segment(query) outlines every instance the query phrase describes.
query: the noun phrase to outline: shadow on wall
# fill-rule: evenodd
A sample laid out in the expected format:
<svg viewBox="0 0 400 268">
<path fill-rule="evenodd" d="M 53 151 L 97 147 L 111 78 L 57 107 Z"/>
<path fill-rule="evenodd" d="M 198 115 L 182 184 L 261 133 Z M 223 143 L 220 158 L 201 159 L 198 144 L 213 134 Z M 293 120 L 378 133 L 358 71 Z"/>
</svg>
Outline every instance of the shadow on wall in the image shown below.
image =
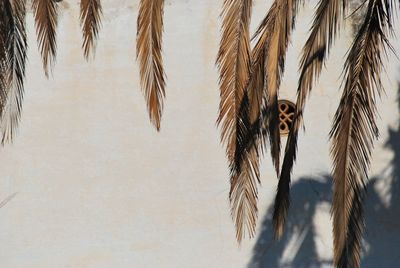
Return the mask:
<svg viewBox="0 0 400 268">
<path fill-rule="evenodd" d="M 273 241 L 272 218 L 273 204 L 268 210 L 263 222 L 248 268 L 265 268 L 269 267 L 284 268 L 308 268 L 333 267 L 332 259 L 325 260 L 318 257 L 316 241 L 316 227 L 319 222 L 313 222 L 317 207 L 330 207 L 332 196 L 332 179 L 327 174 L 318 178 L 301 178 L 291 185 L 291 206 L 287 221 L 285 233 L 280 241 Z M 364 213 L 366 226 L 363 244 L 362 262 L 361 267 L 365 268 L 388 267 L 400 267 L 400 124 L 398 129 L 389 129 L 389 138 L 384 146 L 394 152 L 394 156 L 389 166 L 391 170 L 389 179 L 378 177 L 371 178 L 367 186 L 367 193 L 364 205 Z M 379 181 L 389 184 L 384 189 L 388 189 L 385 198 L 388 197 L 389 202 L 385 201 L 376 186 Z M 400 111 L 400 84 L 398 102 Z M 326 247 L 333 248 L 333 245 L 323 245 Z"/>
</svg>

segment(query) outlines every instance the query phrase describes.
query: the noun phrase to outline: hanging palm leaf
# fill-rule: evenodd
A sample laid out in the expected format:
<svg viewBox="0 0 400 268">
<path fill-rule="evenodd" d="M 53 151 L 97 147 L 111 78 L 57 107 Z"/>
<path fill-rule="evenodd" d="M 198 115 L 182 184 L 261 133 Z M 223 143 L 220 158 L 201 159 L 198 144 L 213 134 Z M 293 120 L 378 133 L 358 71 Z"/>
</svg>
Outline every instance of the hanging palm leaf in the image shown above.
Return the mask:
<svg viewBox="0 0 400 268">
<path fill-rule="evenodd" d="M 149 112 L 150 120 L 159 132 L 163 106 L 163 99 L 165 96 L 165 75 L 163 67 L 162 56 L 161 52 L 162 48 L 163 10 L 164 0 L 141 0 L 140 4 L 139 13 L 137 24 L 137 55 L 140 65 L 140 72 L 141 86 L 147 102 L 147 107 Z"/>
<path fill-rule="evenodd" d="M 266 78 L 264 65 L 265 66 L 266 45 L 268 38 L 268 32 L 264 30 L 251 54 L 251 75 L 245 88 L 244 95 L 241 102 L 236 120 L 236 128 L 235 132 L 236 136 L 235 151 L 234 160 L 230 167 L 231 173 L 231 181 L 236 178 L 240 178 L 241 181 L 249 181 L 253 186 L 250 188 L 255 189 L 254 197 L 257 197 L 256 184 L 259 179 L 259 154 L 264 148 L 267 135 L 265 130 L 266 114 L 266 99 L 265 82 Z M 270 20 L 274 13 L 275 9 L 271 8 L 265 20 Z M 243 223 L 237 222 L 244 219 L 238 216 L 235 220 L 236 226 L 243 226 Z M 253 235 L 256 224 L 254 220 L 250 233 Z M 258 210 L 256 204 L 252 207 L 257 212 Z M 236 231 L 241 234 L 242 229 Z M 263 23 L 263 25 L 271 25 L 268 23 Z M 257 198 L 253 201 L 257 202 Z"/>
<path fill-rule="evenodd" d="M 8 56 L 9 32 L 11 27 L 12 19 L 12 13 L 8 1 L 0 1 L 0 115 L 6 102 L 6 95 L 8 87 Z"/>
<path fill-rule="evenodd" d="M 80 9 L 80 21 L 82 29 L 83 38 L 83 42 L 82 47 L 84 51 L 84 56 L 87 61 L 92 53 L 94 55 L 95 48 L 99 30 L 101 24 L 102 8 L 100 0 L 81 0 Z"/>
<path fill-rule="evenodd" d="M 36 28 L 37 37 L 39 49 L 42 57 L 43 66 L 45 74 L 48 78 L 49 72 L 53 66 L 55 61 L 57 44 L 56 46 L 56 30 L 58 22 L 58 15 L 57 2 L 53 0 L 32 0 L 32 5 L 33 9 Z"/>
<path fill-rule="evenodd" d="M 249 27 L 251 15 L 252 0 L 225 0 L 224 2 L 222 15 L 223 19 L 222 26 L 222 35 L 219 52 L 218 51 L 217 62 L 220 72 L 220 94 L 221 98 L 217 123 L 221 125 L 221 141 L 226 144 L 227 148 L 226 150 L 229 161 L 232 162 L 235 154 L 236 132 L 235 126 L 239 108 L 250 73 L 250 40 Z"/>
<path fill-rule="evenodd" d="M 0 44 L 0 85 L 1 91 L 0 119 L 1 143 L 3 144 L 8 141 L 12 141 L 19 120 L 21 115 L 21 108 L 24 90 L 25 67 L 27 47 L 25 25 L 25 0 L 7 0 L 2 2 L 0 7 L 1 11 Z"/>
<path fill-rule="evenodd" d="M 283 231 L 289 205 L 289 195 L 290 189 L 291 173 L 296 156 L 297 146 L 297 136 L 302 123 L 302 118 L 306 100 L 313 86 L 314 82 L 318 79 L 330 48 L 333 41 L 339 28 L 339 24 L 343 15 L 343 11 L 346 1 L 338 0 L 321 0 L 318 5 L 311 30 L 310 36 L 307 40 L 302 52 L 302 57 L 300 63 L 300 70 L 301 72 L 298 85 L 296 108 L 291 128 L 288 136 L 283 164 L 279 182 L 277 201 L 281 200 L 282 207 L 278 206 L 274 213 L 275 225 L 277 232 L 277 237 L 281 236 Z"/>
<path fill-rule="evenodd" d="M 5 15 L 8 19 L 8 29 L 7 36 L 5 36 L 5 60 L 2 70 L 3 75 L 3 83 L 2 88 L 4 101 L 2 101 L 1 110 L 1 119 L 0 123 L 1 135 L 1 141 L 3 145 L 6 142 L 11 141 L 14 135 L 21 115 L 22 103 L 24 91 L 25 66 L 26 60 L 27 43 L 25 26 L 26 4 L 26 0 L 4 0 Z"/>
<path fill-rule="evenodd" d="M 231 212 L 235 223 L 236 231 L 236 237 L 239 243 L 244 238 L 246 231 L 250 238 L 254 236 L 255 232 L 256 223 L 258 215 L 258 209 L 257 205 L 258 197 L 257 183 L 259 182 L 259 158 L 257 145 L 255 143 L 247 144 L 250 140 L 242 140 L 242 138 L 248 137 L 248 130 L 247 126 L 250 125 L 250 118 L 248 117 L 249 99 L 246 93 L 242 100 L 242 106 L 239 113 L 241 120 L 237 120 L 236 133 L 238 139 L 236 147 L 241 150 L 240 146 L 245 146 L 249 148 L 236 155 L 238 161 L 231 167 L 231 187 L 229 195 L 231 204 Z"/>
<path fill-rule="evenodd" d="M 280 8 L 278 1 L 275 1 L 272 5 L 267 15 L 261 23 L 256 32 L 254 38 L 258 38 L 256 45 L 253 49 L 253 58 L 251 82 L 248 89 L 250 93 L 253 92 L 261 91 L 261 97 L 266 101 L 261 103 L 266 110 L 266 118 L 260 118 L 261 122 L 265 121 L 265 127 L 268 128 L 269 137 L 271 148 L 271 155 L 277 175 L 279 173 L 280 143 L 278 109 L 278 91 L 280 79 L 280 72 L 283 71 L 284 65 L 284 59 L 281 66 L 274 65 L 276 68 L 280 68 L 275 75 L 269 72 L 273 67 L 273 63 L 271 64 L 271 58 L 280 57 L 276 55 L 277 51 L 270 51 L 272 39 L 277 37 L 272 33 L 277 29 L 273 29 L 280 26 L 275 24 Z M 251 106 L 252 113 L 256 113 L 258 111 L 261 117 L 260 100 L 257 104 Z M 271 57 L 269 55 L 270 52 L 276 54 Z M 274 40 L 275 42 L 279 42 L 278 40 Z M 273 84 L 271 88 L 269 86 Z"/>
<path fill-rule="evenodd" d="M 387 49 L 391 47 L 388 41 L 388 36 L 392 31 L 392 0 L 370 0 L 364 22 L 359 30 L 346 61 L 344 73 L 345 77 L 344 91 L 334 119 L 333 127 L 330 134 L 332 143 L 331 151 L 333 162 L 334 191 L 332 208 L 333 218 L 334 254 L 334 262 L 337 267 L 360 267 L 360 255 L 361 239 L 363 228 L 362 206 L 365 184 L 368 177 L 368 172 L 373 141 L 378 138 L 378 130 L 375 122 L 376 112 L 376 95 L 380 95 L 383 90 L 380 75 L 383 66 L 382 55 L 386 55 Z"/>
<path fill-rule="evenodd" d="M 252 207 L 256 216 L 252 218 L 251 227 L 249 231 L 251 237 L 254 235 L 258 210 L 257 207 L 257 181 L 259 181 L 259 153 L 263 151 L 267 135 L 266 129 L 268 121 L 267 118 L 268 114 L 266 82 L 267 78 L 266 71 L 266 55 L 269 42 L 272 23 L 271 22 L 276 15 L 277 7 L 276 2 L 269 11 L 266 17 L 259 27 L 256 36 L 259 35 L 257 43 L 251 54 L 251 75 L 244 92 L 236 122 L 236 138 L 235 157 L 233 165 L 231 163 L 231 182 L 238 177 L 237 181 L 243 181 L 250 182 L 250 189 L 254 189 L 254 195 Z M 237 228 L 245 224 L 243 217 L 234 218 L 237 229 L 237 235 L 243 233 L 243 228 Z M 240 196 L 240 194 L 246 196 L 246 189 L 240 189 L 238 186 L 235 194 Z M 241 207 L 236 204 L 232 207 L 237 210 L 235 215 L 240 215 L 240 211 Z M 236 236 L 240 242 L 241 237 Z"/>
<path fill-rule="evenodd" d="M 237 133 L 237 120 L 240 107 L 244 94 L 245 87 L 248 82 L 250 71 L 250 37 L 249 28 L 251 16 L 252 0 L 225 0 L 222 13 L 223 20 L 222 25 L 222 35 L 219 52 L 218 51 L 217 62 L 220 72 L 220 94 L 221 98 L 217 122 L 221 127 L 221 140 L 226 146 L 226 153 L 232 170 L 234 167 L 234 163 Z M 247 229 L 250 237 L 254 236 L 254 228 L 257 217 L 257 188 L 256 181 L 253 177 L 239 176 L 239 174 L 232 172 L 230 181 L 231 185 L 230 195 L 231 208 L 232 216 L 235 222 L 237 240 L 241 241 L 244 235 L 244 230 Z M 252 165 L 255 163 L 247 162 L 246 165 Z"/>
<path fill-rule="evenodd" d="M 279 120 L 278 97 L 278 92 L 284 69 L 286 55 L 291 33 L 293 29 L 298 7 L 299 1 L 293 0 L 276 0 L 271 7 L 269 12 L 257 31 L 255 36 L 260 35 L 259 40 L 254 50 L 259 50 L 260 63 L 258 68 L 263 68 L 263 71 L 254 70 L 255 74 L 263 73 L 264 77 L 258 84 L 264 83 L 263 88 L 266 101 L 266 117 L 271 147 L 271 154 L 276 171 L 279 177 L 280 157 L 280 139 Z M 281 235 L 282 231 L 281 227 L 284 220 L 281 216 L 286 213 L 287 208 L 284 200 L 281 196 L 282 188 L 281 182 L 278 186 L 278 192 L 275 202 L 274 225 L 277 238 Z M 262 51 L 258 46 L 262 46 Z M 263 122 L 263 117 L 259 119 Z"/>
</svg>

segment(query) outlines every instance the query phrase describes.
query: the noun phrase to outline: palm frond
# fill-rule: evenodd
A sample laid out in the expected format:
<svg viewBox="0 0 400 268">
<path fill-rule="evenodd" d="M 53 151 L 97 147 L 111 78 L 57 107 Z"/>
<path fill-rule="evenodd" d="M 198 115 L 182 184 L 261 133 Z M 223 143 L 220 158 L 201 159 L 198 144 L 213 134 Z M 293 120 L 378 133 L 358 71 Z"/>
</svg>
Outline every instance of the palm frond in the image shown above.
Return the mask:
<svg viewBox="0 0 400 268">
<path fill-rule="evenodd" d="M 302 52 L 302 56 L 300 66 L 301 73 L 298 85 L 296 107 L 291 129 L 289 133 L 286 145 L 284 158 L 278 187 L 277 200 L 282 200 L 278 205 L 275 212 L 277 236 L 280 237 L 283 231 L 289 205 L 290 184 L 292 171 L 297 152 L 297 141 L 298 133 L 302 123 L 304 109 L 307 98 L 312 89 L 313 85 L 319 76 L 332 43 L 338 31 L 340 22 L 344 11 L 345 1 L 341 0 L 320 0 L 314 19 L 309 38 L 307 40 Z"/>
<path fill-rule="evenodd" d="M 220 73 L 220 93 L 221 99 L 219 109 L 219 114 L 217 122 L 221 127 L 221 140 L 227 147 L 228 160 L 232 163 L 235 152 L 236 134 L 236 120 L 244 91 L 250 75 L 250 38 L 249 27 L 251 15 L 252 0 L 225 0 L 224 2 L 222 15 L 223 19 L 222 26 L 222 35 L 217 59 L 217 63 Z"/>
<path fill-rule="evenodd" d="M 222 18 L 222 35 L 217 59 L 217 63 L 220 73 L 220 97 L 221 97 L 217 122 L 221 127 L 221 139 L 222 143 L 226 144 L 226 151 L 231 170 L 231 187 L 229 196 L 230 198 L 232 216 L 235 222 L 237 239 L 240 242 L 244 236 L 246 228 L 251 238 L 254 234 L 254 229 L 257 217 L 257 179 L 251 174 L 251 170 L 257 163 L 251 161 L 256 159 L 250 157 L 243 164 L 244 168 L 250 173 L 244 174 L 236 173 L 235 161 L 235 157 L 238 133 L 241 123 L 238 119 L 239 111 L 243 100 L 245 88 L 248 82 L 250 74 L 250 36 L 249 29 L 251 16 L 252 0 L 225 0 L 223 5 Z M 249 104 L 243 104 L 244 108 Z"/>
<path fill-rule="evenodd" d="M 293 0 L 276 0 L 272 5 L 267 15 L 259 27 L 256 33 L 260 38 L 254 49 L 255 51 L 259 50 L 261 61 L 259 67 L 264 71 L 251 70 L 256 73 L 263 74 L 264 78 L 258 78 L 258 84 L 261 85 L 261 80 L 263 84 L 264 96 L 266 102 L 264 106 L 267 110 L 266 117 L 271 148 L 271 153 L 274 165 L 278 176 L 279 176 L 280 158 L 280 137 L 279 122 L 278 93 L 280 84 L 284 70 L 286 54 L 292 31 L 294 27 L 295 18 L 297 13 L 299 1 Z M 276 198 L 275 207 L 279 213 L 274 215 L 274 221 L 275 231 L 279 233 L 279 227 L 281 223 L 279 216 L 281 212 L 282 204 L 283 199 Z M 278 193 L 283 190 L 278 186 Z"/>
<path fill-rule="evenodd" d="M 58 22 L 58 13 L 57 2 L 53 0 L 32 0 L 32 7 L 33 7 L 36 30 L 37 37 L 39 49 L 42 57 L 42 61 L 45 74 L 48 78 L 49 72 L 53 66 L 55 61 L 57 44 L 56 43 L 56 30 Z"/>
<path fill-rule="evenodd" d="M 364 193 L 365 183 L 367 179 L 373 142 L 379 135 L 375 120 L 376 116 L 376 95 L 380 95 L 383 89 L 380 77 L 383 64 L 382 56 L 387 54 L 387 48 L 392 49 L 388 40 L 388 35 L 392 33 L 392 15 L 393 9 L 391 0 L 370 0 L 364 22 L 360 28 L 346 60 L 344 72 L 345 76 L 344 91 L 337 111 L 335 115 L 333 126 L 330 135 L 332 143 L 331 151 L 333 162 L 334 191 L 332 208 L 333 220 L 334 252 L 334 262 L 337 267 L 360 267 L 360 257 L 361 237 L 364 224 L 362 214 L 362 201 Z"/>
<path fill-rule="evenodd" d="M 254 131 L 258 131 L 259 129 L 257 122 L 252 125 L 250 116 L 250 99 L 245 91 L 239 110 L 238 119 L 236 123 L 236 131 L 237 141 L 236 146 L 235 161 L 231 168 L 231 187 L 229 196 L 231 203 L 231 210 L 236 229 L 236 238 L 240 244 L 246 232 L 251 239 L 255 234 L 255 230 L 258 213 L 258 209 L 257 205 L 258 197 L 257 183 L 259 182 L 259 161 L 258 140 L 248 139 L 249 137 L 258 136 Z M 255 126 L 250 128 L 248 126 Z"/>
<path fill-rule="evenodd" d="M 254 143 L 262 152 L 265 147 L 265 143 L 268 136 L 266 131 L 267 125 L 268 106 L 267 101 L 268 96 L 267 91 L 267 82 L 266 63 L 268 46 L 270 39 L 269 37 L 272 30 L 270 21 L 274 18 L 277 10 L 277 5 L 274 3 L 262 23 L 257 32 L 258 40 L 251 52 L 251 74 L 245 88 L 244 95 L 238 114 L 237 121 L 241 123 L 241 125 L 237 124 L 241 128 L 236 137 L 235 160 L 236 171 L 240 173 L 240 163 L 242 162 L 245 155 L 245 151 L 250 150 Z"/>
<path fill-rule="evenodd" d="M 275 1 L 270 8 L 266 16 L 261 23 L 256 32 L 253 38 L 258 38 L 257 42 L 252 51 L 252 64 L 250 81 L 246 89 L 252 104 L 249 110 L 254 121 L 257 116 L 259 130 L 256 134 L 254 131 L 248 133 L 255 133 L 254 139 L 259 141 L 258 147 L 262 150 L 264 150 L 265 142 L 269 134 L 271 149 L 272 160 L 277 174 L 279 173 L 279 160 L 280 142 L 279 129 L 275 128 L 276 124 L 271 124 L 271 120 L 276 123 L 277 113 L 277 95 L 272 100 L 276 105 L 275 109 L 271 109 L 271 102 L 270 93 L 268 89 L 268 81 L 269 77 L 267 67 L 268 69 L 268 58 L 271 41 L 273 35 L 271 34 L 274 30 L 276 17 L 279 10 L 279 6 L 277 1 Z M 276 130 L 278 130 L 278 135 L 276 135 Z M 277 92 L 277 88 L 273 91 Z M 263 109 L 265 113 L 261 113 Z"/>
<path fill-rule="evenodd" d="M 163 106 L 163 99 L 165 96 L 165 75 L 163 67 L 162 54 L 161 52 L 162 48 L 163 14 L 164 0 L 141 0 L 140 5 L 137 23 L 137 55 L 140 65 L 140 72 L 141 86 L 147 102 L 147 107 L 149 112 L 150 120 L 155 126 L 159 132 Z"/>
<path fill-rule="evenodd" d="M 94 55 L 95 48 L 99 30 L 101 26 L 101 21 L 102 11 L 101 0 L 81 0 L 80 9 L 80 21 L 82 29 L 83 38 L 83 42 L 82 47 L 84 51 L 84 56 L 87 61 L 92 53 Z"/>
<path fill-rule="evenodd" d="M 2 144 L 12 141 L 14 135 L 21 115 L 24 88 L 25 68 L 27 48 L 27 39 L 25 26 L 26 6 L 26 0 L 5 0 L 5 6 L 9 9 L 10 17 L 9 33 L 7 39 L 7 60 L 6 77 L 5 84 L 6 82 L 5 100 L 4 107 L 2 105 L 0 126 L 2 138 L 1 140 Z"/>
<path fill-rule="evenodd" d="M 6 101 L 8 86 L 8 53 L 9 35 L 10 29 L 12 22 L 12 14 L 10 6 L 8 1 L 0 1 L 0 116 Z"/>
<path fill-rule="evenodd" d="M 257 190 L 256 185 L 259 180 L 259 160 L 260 152 L 263 152 L 268 135 L 266 129 L 267 104 L 266 103 L 266 77 L 265 66 L 268 31 L 263 31 L 255 47 L 251 52 L 251 75 L 245 88 L 244 95 L 241 102 L 236 120 L 236 142 L 234 162 L 232 162 L 230 167 L 231 173 L 231 185 L 235 185 L 239 180 L 251 182 L 252 186 L 250 189 L 254 189 L 254 194 L 253 201 L 257 203 Z M 245 229 L 240 221 L 244 217 L 236 217 L 235 224 L 237 227 L 237 238 L 240 241 L 244 235 L 244 230 L 248 230 L 250 237 L 254 236 L 256 219 L 255 217 L 253 223 Z M 268 13 L 266 18 L 270 19 L 276 10 L 273 7 Z M 254 211 L 258 211 L 257 204 L 253 205 Z M 236 187 L 236 191 L 241 190 Z M 239 196 L 239 192 L 234 194 Z M 238 210 L 236 214 L 241 213 Z"/>
</svg>

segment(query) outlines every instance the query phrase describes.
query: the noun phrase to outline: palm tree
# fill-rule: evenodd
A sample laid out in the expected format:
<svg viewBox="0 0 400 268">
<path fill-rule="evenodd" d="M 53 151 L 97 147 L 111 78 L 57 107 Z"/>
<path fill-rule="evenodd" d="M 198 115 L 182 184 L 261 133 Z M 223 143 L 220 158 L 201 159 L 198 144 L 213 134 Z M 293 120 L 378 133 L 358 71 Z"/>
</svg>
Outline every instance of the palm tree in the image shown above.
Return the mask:
<svg viewBox="0 0 400 268">
<path fill-rule="evenodd" d="M 225 145 L 230 171 L 230 193 L 231 211 L 236 227 L 236 237 L 239 242 L 247 235 L 253 238 L 258 214 L 257 207 L 260 157 L 269 146 L 271 152 L 273 165 L 279 180 L 273 215 L 274 234 L 276 239 L 282 238 L 290 202 L 290 185 L 292 169 L 296 159 L 298 134 L 303 122 L 303 114 L 306 102 L 329 54 L 330 48 L 339 32 L 345 16 L 357 14 L 361 21 L 344 65 L 344 79 L 343 94 L 334 119 L 331 133 L 334 187 L 332 211 L 334 240 L 334 262 L 336 267 L 360 267 L 360 246 L 363 229 L 362 202 L 367 179 L 373 141 L 379 136 L 375 122 L 376 110 L 375 99 L 383 90 L 380 75 L 383 65 L 383 58 L 391 48 L 388 40 L 392 33 L 393 14 L 399 4 L 393 0 L 364 0 L 353 12 L 348 12 L 349 0 L 320 0 L 315 12 L 314 20 L 301 55 L 296 107 L 292 127 L 288 136 L 282 166 L 280 162 L 281 148 L 278 105 L 279 87 L 284 70 L 286 53 L 302 0 L 275 0 L 252 38 L 249 29 L 253 0 L 224 0 L 222 11 L 222 35 L 217 60 L 220 76 L 219 86 L 221 99 L 217 121 L 221 128 L 221 142 Z M 12 141 L 20 117 L 23 97 L 27 43 L 25 25 L 27 0 L 2 0 L 0 4 L 0 124 L 2 143 Z M 163 11 L 164 0 L 141 0 L 137 25 L 137 57 L 140 67 L 141 86 L 144 93 L 151 122 L 160 130 L 166 82 L 162 56 Z M 38 45 L 41 55 L 45 75 L 49 76 L 55 61 L 56 53 L 56 35 L 59 0 L 32 0 Z M 80 21 L 82 28 L 84 58 L 89 59 L 94 53 L 97 36 L 101 25 L 102 9 L 100 0 L 81 0 L 81 12 Z M 250 46 L 253 38 L 255 46 Z"/>
</svg>

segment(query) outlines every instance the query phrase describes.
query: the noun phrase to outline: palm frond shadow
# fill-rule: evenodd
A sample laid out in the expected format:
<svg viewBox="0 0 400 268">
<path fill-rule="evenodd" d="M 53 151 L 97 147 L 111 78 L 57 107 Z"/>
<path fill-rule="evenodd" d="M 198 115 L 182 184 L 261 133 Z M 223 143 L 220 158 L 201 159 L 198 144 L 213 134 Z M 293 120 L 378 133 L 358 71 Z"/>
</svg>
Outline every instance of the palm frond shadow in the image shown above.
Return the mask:
<svg viewBox="0 0 400 268">
<path fill-rule="evenodd" d="M 285 268 L 309 268 L 332 267 L 333 263 L 332 259 L 322 259 L 317 252 L 317 239 L 320 246 L 322 241 L 318 240 L 315 227 L 326 228 L 314 219 L 318 208 L 329 214 L 332 197 L 332 179 L 329 174 L 318 177 L 302 177 L 292 183 L 291 190 L 292 194 L 291 201 L 291 206 L 286 225 L 286 231 L 280 241 L 274 241 L 272 223 L 273 203 L 269 208 L 263 220 L 260 232 L 253 250 L 253 254 L 247 268 L 264 268 L 268 267 Z M 384 146 L 394 152 L 393 160 L 388 165 L 390 170 L 389 175 L 383 173 L 370 179 L 367 185 L 367 192 L 364 204 L 364 211 L 366 228 L 363 243 L 361 267 L 365 268 L 380 267 L 400 267 L 400 254 L 399 250 L 400 244 L 400 123 L 397 129 L 389 128 L 389 136 Z M 321 244 L 325 247 L 330 247 L 326 250 L 331 252 L 332 244 Z M 400 84 L 399 86 L 399 113 L 400 111 Z M 382 183 L 386 184 L 385 187 L 377 187 Z M 388 190 L 383 192 L 382 188 Z"/>
<path fill-rule="evenodd" d="M 319 260 L 315 242 L 315 227 L 312 223 L 318 205 L 325 203 L 329 204 L 331 197 L 331 179 L 327 177 L 323 177 L 321 181 L 314 178 L 301 178 L 292 184 L 291 190 L 292 194 L 291 199 L 291 207 L 287 219 L 285 231 L 280 241 L 274 241 L 272 222 L 273 204 L 268 210 L 262 224 L 260 233 L 253 251 L 253 255 L 248 267 L 251 268 L 277 267 L 294 267 L 298 268 L 315 267 L 320 267 L 324 264 L 332 264 L 331 260 L 323 261 Z M 287 258 L 283 258 L 284 254 Z M 290 261 L 283 260 L 290 259 Z"/>
<path fill-rule="evenodd" d="M 397 129 L 389 128 L 389 136 L 384 146 L 393 151 L 394 155 L 389 166 L 390 170 L 390 180 L 388 183 L 388 191 L 389 203 L 382 202 L 380 196 L 373 186 L 378 182 L 380 178 L 375 178 L 370 181 L 369 186 L 370 189 L 367 194 L 367 199 L 365 204 L 366 212 L 366 227 L 365 242 L 366 252 L 362 261 L 362 268 L 377 267 L 400 267 L 400 253 L 399 249 L 400 245 L 400 123 Z M 400 113 L 400 83 L 398 89 L 398 108 Z"/>
</svg>

